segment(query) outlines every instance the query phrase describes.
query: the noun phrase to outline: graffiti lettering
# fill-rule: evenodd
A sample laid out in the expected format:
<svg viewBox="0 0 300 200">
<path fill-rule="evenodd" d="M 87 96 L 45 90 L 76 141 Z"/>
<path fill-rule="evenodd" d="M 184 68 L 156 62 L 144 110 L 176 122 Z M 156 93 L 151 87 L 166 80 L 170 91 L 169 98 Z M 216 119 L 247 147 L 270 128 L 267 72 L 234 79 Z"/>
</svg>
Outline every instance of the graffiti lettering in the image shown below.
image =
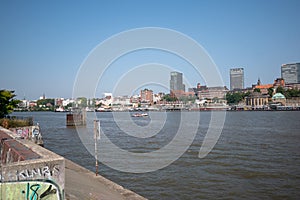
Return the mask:
<svg viewBox="0 0 300 200">
<path fill-rule="evenodd" d="M 17 182 L 1 183 L 1 187 L 3 183 L 4 184 L 2 188 L 4 196 L 0 196 L 0 199 L 5 199 L 36 200 L 63 200 L 63 191 L 58 188 L 60 187 L 53 182 L 49 181 L 26 181 L 24 182 Z"/>
<path fill-rule="evenodd" d="M 53 175 L 51 174 L 48 166 L 44 166 L 46 167 L 43 167 L 42 172 L 43 176 L 49 176 Z"/>
<path fill-rule="evenodd" d="M 30 200 L 38 200 L 39 197 L 37 192 L 40 188 L 40 184 L 34 184 L 30 186 L 29 182 L 28 184 L 27 182 L 27 199 Z"/>
<path fill-rule="evenodd" d="M 18 179 L 22 180 L 30 178 L 39 177 L 50 177 L 56 175 L 58 175 L 60 170 L 58 165 L 55 165 L 55 166 L 51 168 L 49 166 L 39 167 L 41 168 L 26 169 L 22 170 L 19 172 L 17 172 L 17 175 Z"/>
<path fill-rule="evenodd" d="M 18 135 L 23 138 L 28 139 L 30 134 L 30 127 L 25 127 L 23 128 L 11 128 L 10 130 L 17 134 Z"/>
<path fill-rule="evenodd" d="M 52 194 L 56 194 L 57 190 L 56 189 L 52 189 L 51 191 L 52 185 L 50 185 L 47 190 L 43 193 L 42 193 L 40 197 L 41 199 L 47 196 Z"/>
</svg>

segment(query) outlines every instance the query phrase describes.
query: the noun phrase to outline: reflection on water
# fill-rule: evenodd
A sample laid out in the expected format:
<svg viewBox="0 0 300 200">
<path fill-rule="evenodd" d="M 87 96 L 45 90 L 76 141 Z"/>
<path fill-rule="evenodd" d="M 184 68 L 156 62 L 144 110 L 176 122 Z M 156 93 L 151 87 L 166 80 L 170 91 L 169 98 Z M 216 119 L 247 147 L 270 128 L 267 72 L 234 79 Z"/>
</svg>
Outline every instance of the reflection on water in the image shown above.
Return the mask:
<svg viewBox="0 0 300 200">
<path fill-rule="evenodd" d="M 202 159 L 198 159 L 198 152 L 207 130 L 210 117 L 210 112 L 202 112 L 200 119 L 200 124 L 197 135 L 189 149 L 184 153 L 182 157 L 166 168 L 153 172 L 141 174 L 127 173 L 116 171 L 102 164 L 99 167 L 100 174 L 150 199 L 242 199 L 297 199 L 300 195 L 300 112 L 227 112 L 226 121 L 221 137 L 212 152 Z M 45 147 L 93 171 L 95 161 L 82 144 L 75 128 L 65 126 L 65 113 L 50 113 L 38 112 L 36 113 L 14 113 L 14 115 L 30 115 L 34 117 L 35 122 L 39 122 L 43 133 Z M 166 145 L 172 140 L 180 122 L 180 112 L 175 112 L 163 113 L 167 120 L 160 132 L 154 136 L 146 139 L 138 138 L 124 134 L 115 122 L 112 113 L 97 113 L 103 130 L 113 143 L 124 149 L 134 152 L 151 152 Z M 143 127 L 150 123 L 151 118 L 137 118 L 133 120 L 136 125 Z"/>
</svg>

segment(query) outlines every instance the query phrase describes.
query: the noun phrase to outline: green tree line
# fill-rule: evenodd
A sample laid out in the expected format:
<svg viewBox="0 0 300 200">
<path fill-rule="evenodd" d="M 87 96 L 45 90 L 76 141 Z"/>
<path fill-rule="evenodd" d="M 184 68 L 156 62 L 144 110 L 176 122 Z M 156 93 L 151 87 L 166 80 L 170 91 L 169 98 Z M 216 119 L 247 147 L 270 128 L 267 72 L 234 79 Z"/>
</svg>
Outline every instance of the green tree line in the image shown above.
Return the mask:
<svg viewBox="0 0 300 200">
<path fill-rule="evenodd" d="M 286 89 L 282 88 L 284 87 L 279 87 L 276 89 L 276 93 L 282 93 L 285 97 L 289 99 L 290 98 L 296 97 L 300 97 L 300 90 L 296 88 Z"/>
<path fill-rule="evenodd" d="M 241 92 L 233 92 L 235 93 L 228 92 L 226 95 L 226 100 L 229 105 L 232 105 L 237 104 L 245 98 L 245 97 L 250 95 L 250 92 L 245 93 Z"/>
</svg>

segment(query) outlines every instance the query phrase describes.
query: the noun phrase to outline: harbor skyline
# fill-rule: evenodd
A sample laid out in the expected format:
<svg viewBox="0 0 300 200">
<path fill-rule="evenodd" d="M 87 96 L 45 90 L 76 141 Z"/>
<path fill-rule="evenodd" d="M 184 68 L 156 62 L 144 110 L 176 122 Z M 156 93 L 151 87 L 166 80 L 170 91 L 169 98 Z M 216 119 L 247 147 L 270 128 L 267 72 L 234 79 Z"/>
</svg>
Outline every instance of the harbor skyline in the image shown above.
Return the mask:
<svg viewBox="0 0 300 200">
<path fill-rule="evenodd" d="M 75 79 L 82 63 L 89 54 L 97 45 L 113 35 L 131 29 L 145 27 L 161 27 L 178 31 L 190 37 L 203 46 L 218 68 L 226 86 L 229 87 L 228 69 L 243 67 L 245 71 L 245 86 L 250 86 L 260 78 L 263 83 L 272 83 L 276 77 L 280 77 L 280 66 L 285 63 L 299 62 L 300 42 L 298 35 L 299 29 L 299 22 L 297 15 L 297 10 L 300 5 L 299 1 L 256 1 L 246 2 L 232 1 L 228 2 L 210 1 L 192 1 L 188 3 L 168 1 L 140 2 L 102 1 L 89 4 L 82 2 L 73 3 L 67 2 L 42 2 L 34 1 L 30 2 L 0 2 L 1 24 L 3 28 L 0 51 L 1 77 L 0 81 L 1 89 L 15 89 L 18 99 L 37 99 L 44 93 L 50 97 L 71 97 Z M 124 56 L 115 63 L 115 69 L 109 71 L 111 77 L 118 81 L 117 75 L 119 71 L 125 72 L 138 65 L 151 62 L 159 62 L 170 66 L 188 76 L 190 83 L 194 86 L 199 82 L 205 84 L 202 80 L 197 79 L 189 69 L 186 62 L 175 57 L 161 52 L 144 51 Z M 116 84 L 110 80 L 99 94 L 112 91 L 110 86 Z"/>
<path fill-rule="evenodd" d="M 210 91 L 209 99 L 216 97 L 221 99 L 225 99 L 225 94 L 230 93 L 251 91 L 253 92 L 256 87 L 264 88 L 265 87 L 269 88 L 273 88 L 275 93 L 279 81 L 283 82 L 279 85 L 286 90 L 289 89 L 294 89 L 299 90 L 300 81 L 296 81 L 288 82 L 285 88 L 285 77 L 290 77 L 294 78 L 299 76 L 299 73 L 296 69 L 296 72 L 292 71 L 283 70 L 281 66 L 281 70 L 284 74 L 282 73 L 281 77 L 274 77 L 273 82 L 269 83 L 262 83 L 258 76 L 257 82 L 250 85 L 244 85 L 244 68 L 232 68 L 229 70 L 230 84 L 230 89 L 225 85 L 213 86 L 205 85 L 205 82 L 199 82 L 194 85 L 187 85 L 190 87 L 186 88 L 184 83 L 188 82 L 188 80 L 184 80 L 184 74 L 177 71 L 173 71 L 169 72 L 170 77 L 166 79 L 161 82 L 168 82 L 170 86 L 162 87 L 158 84 L 138 86 L 136 90 L 131 93 L 125 93 L 119 94 L 109 91 L 102 93 L 98 93 L 91 97 L 83 96 L 71 96 L 67 97 L 61 96 L 48 96 L 44 93 L 35 99 L 29 99 L 24 96 L 24 98 L 17 97 L 18 100 L 35 101 L 45 99 L 68 99 L 66 100 L 81 98 L 94 99 L 98 99 L 102 98 L 104 99 L 108 96 L 120 98 L 128 97 L 129 98 L 134 98 L 141 97 L 141 91 L 147 90 L 151 91 L 152 95 L 156 95 L 160 96 L 169 95 L 178 97 L 182 96 L 191 96 L 196 97 L 199 99 L 203 98 L 205 99 L 208 97 L 201 97 L 197 96 L 196 88 L 206 88 L 205 90 L 209 91 L 208 88 L 213 88 L 221 91 L 222 95 L 213 96 L 214 92 Z M 298 66 L 300 63 L 290 63 L 288 64 L 283 64 L 282 66 Z M 166 78 L 168 74 L 159 74 Z M 239 87 L 231 87 L 234 85 L 239 85 Z"/>
</svg>

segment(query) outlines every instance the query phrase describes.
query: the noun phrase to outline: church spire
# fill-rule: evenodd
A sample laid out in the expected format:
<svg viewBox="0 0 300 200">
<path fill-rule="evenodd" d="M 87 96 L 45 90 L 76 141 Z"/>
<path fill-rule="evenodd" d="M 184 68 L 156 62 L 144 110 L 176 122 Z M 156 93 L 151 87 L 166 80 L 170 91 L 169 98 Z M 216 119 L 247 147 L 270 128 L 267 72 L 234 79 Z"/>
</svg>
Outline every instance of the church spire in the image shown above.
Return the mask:
<svg viewBox="0 0 300 200">
<path fill-rule="evenodd" d="M 257 84 L 258 86 L 262 84 L 261 83 L 259 76 L 258 79 Z"/>
</svg>

